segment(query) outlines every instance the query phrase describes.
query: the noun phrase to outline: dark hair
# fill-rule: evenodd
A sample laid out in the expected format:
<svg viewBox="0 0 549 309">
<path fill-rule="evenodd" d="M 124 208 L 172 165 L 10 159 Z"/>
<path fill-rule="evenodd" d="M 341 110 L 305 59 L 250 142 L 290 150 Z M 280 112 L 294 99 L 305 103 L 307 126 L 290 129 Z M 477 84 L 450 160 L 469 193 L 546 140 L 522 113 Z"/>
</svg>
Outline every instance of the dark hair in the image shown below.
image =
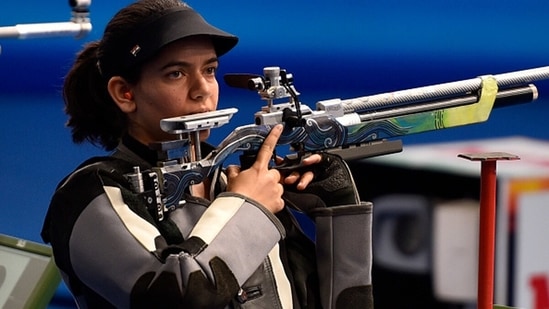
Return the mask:
<svg viewBox="0 0 549 309">
<path fill-rule="evenodd" d="M 107 89 L 107 83 L 112 76 L 119 75 L 131 83 L 135 83 L 139 80 L 142 64 L 138 64 L 129 69 L 118 68 L 116 61 L 108 61 L 108 59 L 116 59 L 118 42 L 124 39 L 128 33 L 131 33 L 152 15 L 156 14 L 170 8 L 187 5 L 179 0 L 142 0 L 131 4 L 118 12 L 107 25 L 101 40 L 88 43 L 77 56 L 74 64 L 64 80 L 63 96 L 65 103 L 65 111 L 69 118 L 66 125 L 71 128 L 72 140 L 76 143 L 87 141 L 106 150 L 113 150 L 118 144 L 120 139 L 127 129 L 127 116 L 119 109 L 110 96 Z M 109 67 L 109 73 L 101 74 L 101 67 Z"/>
</svg>

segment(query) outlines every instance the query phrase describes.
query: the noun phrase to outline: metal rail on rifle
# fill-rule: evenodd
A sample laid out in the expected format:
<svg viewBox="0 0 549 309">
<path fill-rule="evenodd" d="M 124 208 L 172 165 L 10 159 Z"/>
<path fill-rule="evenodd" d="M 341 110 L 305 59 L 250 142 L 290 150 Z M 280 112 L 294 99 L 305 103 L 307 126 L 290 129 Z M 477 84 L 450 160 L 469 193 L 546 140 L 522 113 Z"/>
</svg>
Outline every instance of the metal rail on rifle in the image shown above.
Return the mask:
<svg viewBox="0 0 549 309">
<path fill-rule="evenodd" d="M 306 154 L 327 151 L 336 151 L 346 159 L 363 158 L 402 151 L 402 142 L 390 138 L 411 134 L 478 123 L 486 121 L 494 107 L 530 102 L 538 98 L 537 88 L 532 82 L 549 78 L 549 67 L 542 67 L 496 75 L 486 75 L 471 79 L 344 100 L 334 99 L 318 101 L 315 110 L 299 101 L 299 94 L 294 87 L 293 76 L 278 67 L 266 67 L 263 75 L 243 74 L 227 74 L 224 79 L 228 85 L 257 91 L 261 99 L 267 102 L 255 115 L 254 123 L 236 128 L 211 152 L 203 158 L 198 147 L 198 135 L 201 130 L 207 130 L 226 124 L 237 110 L 233 108 L 195 115 L 162 119 L 160 125 L 163 130 L 180 137 L 173 141 L 154 144 L 162 159 L 158 166 L 146 171 L 136 170 L 128 176 L 135 191 L 143 194 L 158 220 L 163 220 L 164 214 L 176 208 L 182 203 L 184 191 L 190 186 L 201 182 L 219 169 L 230 155 L 237 152 L 248 154 L 256 153 L 273 126 L 280 123 L 284 124 L 284 129 L 277 145 L 289 145 L 297 165 Z"/>
</svg>

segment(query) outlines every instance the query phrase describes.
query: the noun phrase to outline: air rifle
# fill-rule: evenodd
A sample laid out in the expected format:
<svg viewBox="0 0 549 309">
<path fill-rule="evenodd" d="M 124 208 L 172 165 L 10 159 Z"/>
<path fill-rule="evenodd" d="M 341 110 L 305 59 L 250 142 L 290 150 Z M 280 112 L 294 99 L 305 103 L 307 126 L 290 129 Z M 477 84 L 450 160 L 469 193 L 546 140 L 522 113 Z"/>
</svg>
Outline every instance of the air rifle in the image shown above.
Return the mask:
<svg viewBox="0 0 549 309">
<path fill-rule="evenodd" d="M 255 90 L 268 104 L 254 115 L 256 123 L 237 127 L 212 151 L 203 158 L 200 150 L 199 132 L 227 124 L 237 109 L 231 108 L 205 113 L 162 119 L 159 126 L 166 132 L 177 135 L 179 139 L 150 144 L 160 154 L 158 165 L 144 172 L 137 167 L 127 176 L 134 190 L 143 195 L 151 210 L 161 222 L 166 213 L 175 209 L 183 202 L 184 189 L 218 173 L 227 158 L 233 153 L 241 153 L 243 157 L 255 155 L 271 128 L 278 124 L 284 124 L 284 130 L 277 144 L 290 146 L 291 153 L 286 156 L 287 164 L 273 167 L 280 169 L 296 168 L 302 158 L 312 153 L 335 152 L 347 160 L 376 156 L 403 151 L 401 140 L 389 140 L 395 137 L 483 122 L 487 120 L 493 108 L 530 102 L 538 98 L 537 88 L 532 82 L 549 78 L 549 66 L 495 75 L 486 75 L 471 79 L 343 100 L 335 99 L 318 101 L 314 110 L 299 101 L 299 94 L 294 86 L 293 75 L 277 67 L 265 67 L 263 75 L 243 74 L 226 74 L 224 80 L 230 86 Z"/>
</svg>

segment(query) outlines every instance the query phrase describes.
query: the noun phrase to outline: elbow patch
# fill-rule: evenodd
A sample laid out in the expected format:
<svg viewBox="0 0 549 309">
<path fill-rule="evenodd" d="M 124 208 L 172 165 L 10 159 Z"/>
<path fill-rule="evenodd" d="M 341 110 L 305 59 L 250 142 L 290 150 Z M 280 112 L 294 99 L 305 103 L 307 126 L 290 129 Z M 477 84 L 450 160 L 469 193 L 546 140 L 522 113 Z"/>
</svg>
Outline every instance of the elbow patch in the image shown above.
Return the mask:
<svg viewBox="0 0 549 309">
<path fill-rule="evenodd" d="M 131 293 L 131 308 L 212 308 L 223 307 L 230 303 L 239 290 L 239 285 L 234 275 L 223 261 L 216 257 L 211 260 L 209 264 L 214 275 L 215 282 L 211 282 L 201 271 L 196 271 L 190 274 L 187 287 L 181 288 L 174 273 L 164 272 L 157 276 L 152 272 L 147 273 L 140 277 L 136 283 Z"/>
<path fill-rule="evenodd" d="M 192 272 L 189 278 L 188 286 L 185 292 L 184 300 L 184 304 L 192 308 L 208 308 L 220 306 L 225 306 L 230 303 L 239 290 L 239 285 L 235 277 L 228 267 L 221 259 L 214 257 L 209 263 L 214 275 L 215 284 L 209 281 L 203 273 L 198 271 Z"/>
<path fill-rule="evenodd" d="M 149 272 L 144 274 L 138 279 L 131 292 L 130 299 L 131 308 L 156 308 L 160 307 L 167 308 L 174 308 L 181 307 L 183 303 L 183 299 L 177 279 L 174 273 L 162 272 L 157 278 L 155 272 Z"/>
</svg>

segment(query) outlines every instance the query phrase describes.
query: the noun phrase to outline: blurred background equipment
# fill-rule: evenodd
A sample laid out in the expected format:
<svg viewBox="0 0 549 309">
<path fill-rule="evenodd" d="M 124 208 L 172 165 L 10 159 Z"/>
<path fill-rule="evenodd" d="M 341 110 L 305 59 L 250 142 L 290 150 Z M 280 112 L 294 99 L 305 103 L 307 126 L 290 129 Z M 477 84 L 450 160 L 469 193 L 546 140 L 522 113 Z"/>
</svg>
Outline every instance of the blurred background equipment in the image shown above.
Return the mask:
<svg viewBox="0 0 549 309">
<path fill-rule="evenodd" d="M 41 23 L 19 24 L 12 26 L 6 26 L 0 27 L 0 38 L 14 38 L 21 39 L 42 38 L 53 37 L 72 36 L 76 38 L 82 38 L 88 34 L 92 29 L 92 25 L 89 16 L 89 8 L 91 4 L 91 0 L 70 0 L 69 3 L 72 9 L 72 15 L 69 22 L 51 22 Z"/>
<path fill-rule="evenodd" d="M 61 280 L 59 272 L 55 266 L 52 256 L 52 252 L 50 247 L 42 244 L 2 234 L 0 234 L 0 307 L 13 309 L 24 308 L 43 308 L 48 305 Z"/>
</svg>

